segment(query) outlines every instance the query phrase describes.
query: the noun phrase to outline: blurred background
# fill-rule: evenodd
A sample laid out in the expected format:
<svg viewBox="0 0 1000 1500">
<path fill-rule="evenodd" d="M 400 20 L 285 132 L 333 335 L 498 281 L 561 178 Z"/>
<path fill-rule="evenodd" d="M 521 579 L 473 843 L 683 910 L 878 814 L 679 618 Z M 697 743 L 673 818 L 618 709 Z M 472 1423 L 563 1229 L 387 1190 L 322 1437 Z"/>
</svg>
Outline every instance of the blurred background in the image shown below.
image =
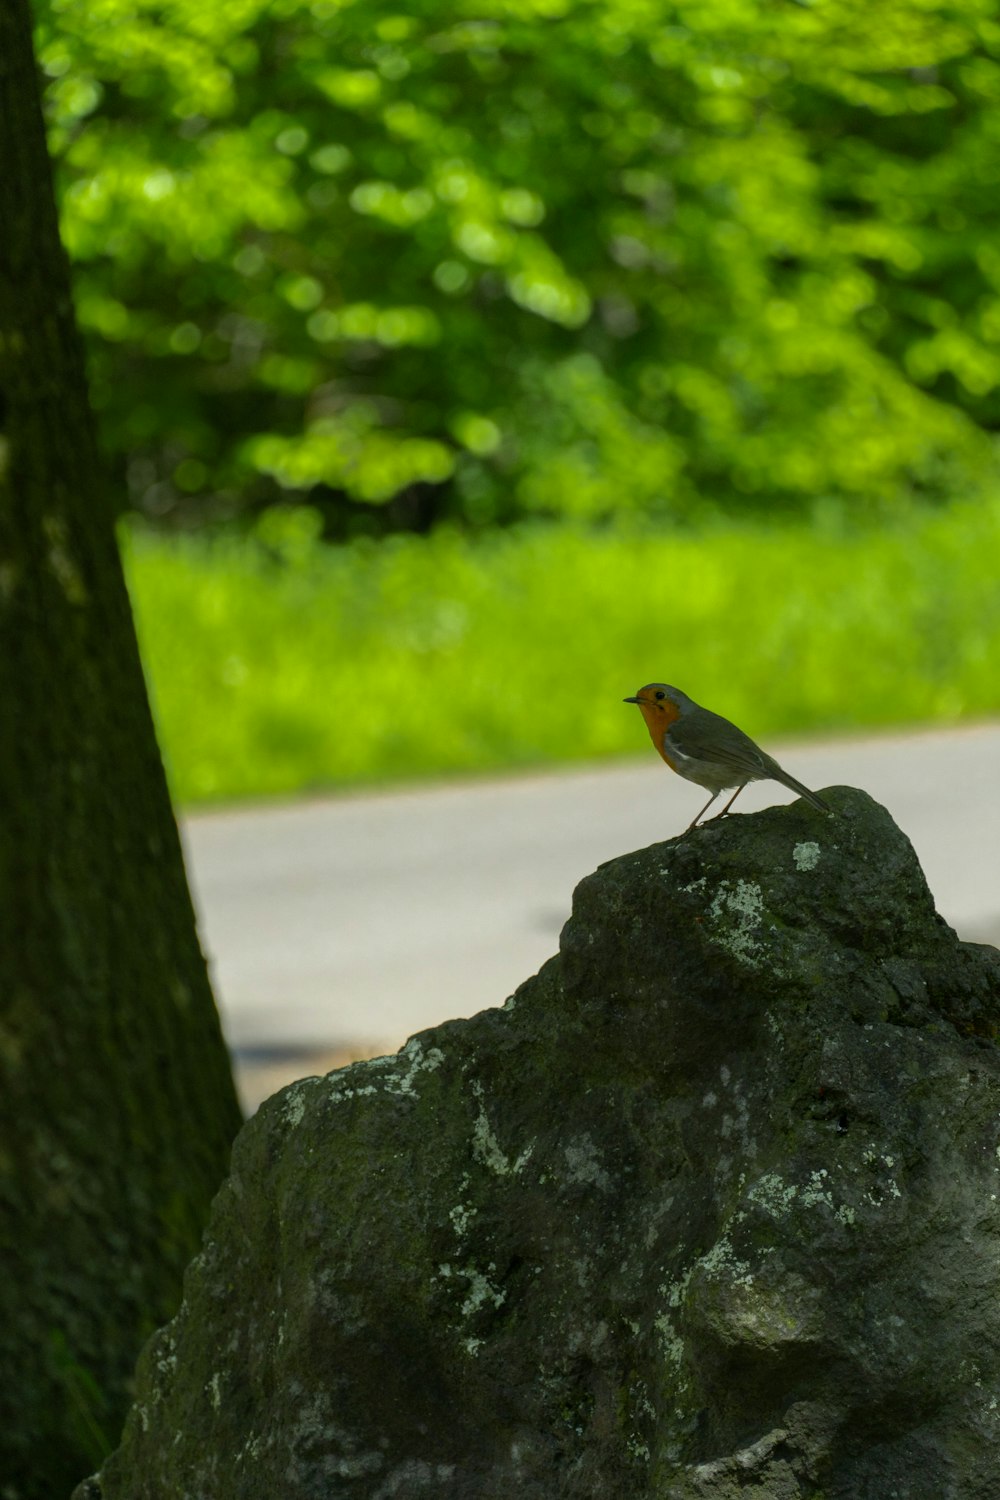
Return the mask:
<svg viewBox="0 0 1000 1500">
<path fill-rule="evenodd" d="M 995 0 L 714 1 L 506 0 L 398 5 L 367 0 L 35 0 L 50 139 L 102 439 L 123 501 L 121 544 L 172 792 L 188 821 L 191 862 L 228 841 L 270 896 L 321 875 L 265 857 L 277 827 L 198 807 L 432 781 L 444 803 L 336 802 L 345 817 L 322 836 L 354 850 L 311 919 L 369 953 L 387 939 L 352 907 L 365 851 L 384 846 L 385 866 L 370 871 L 373 902 L 388 900 L 385 868 L 409 871 L 411 892 L 432 864 L 462 868 L 465 887 L 488 880 L 493 845 L 465 859 L 484 802 L 461 803 L 451 843 L 434 842 L 450 815 L 441 779 L 651 753 L 622 697 L 650 678 L 673 681 L 765 740 L 935 725 L 945 737 L 1000 712 L 1000 12 Z M 651 763 L 634 806 L 646 842 L 682 828 L 693 812 Z M 241 1031 L 243 1054 L 277 1052 L 291 970 L 254 989 L 261 1024 Z M 206 939 L 222 980 L 237 961 L 213 940 L 215 875 L 194 870 Z M 327 813 L 314 801 L 281 811 L 301 857 Z M 250 957 L 261 919 L 233 906 L 231 942 Z M 978 736 L 977 772 L 995 797 L 996 741 Z M 381 1020 L 349 1044 L 356 1051 L 405 1039 Z M 569 897 L 541 897 L 549 948 Z M 480 789 L 509 827 L 514 803 L 491 781 Z M 422 962 L 416 937 L 396 982 L 404 989 Z M 612 795 L 578 772 L 585 807 Z M 437 998 L 420 1025 L 463 1010 Z M 539 858 L 526 832 L 523 869 Z M 354 1004 L 350 985 L 327 1008 Z"/>
</svg>

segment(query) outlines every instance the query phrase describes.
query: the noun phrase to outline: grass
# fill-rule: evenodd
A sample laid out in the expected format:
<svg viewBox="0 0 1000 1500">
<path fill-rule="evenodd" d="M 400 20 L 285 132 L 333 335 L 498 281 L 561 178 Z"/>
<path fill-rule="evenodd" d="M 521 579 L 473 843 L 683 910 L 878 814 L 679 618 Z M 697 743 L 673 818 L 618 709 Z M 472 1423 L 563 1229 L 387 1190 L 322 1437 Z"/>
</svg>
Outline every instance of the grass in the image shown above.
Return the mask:
<svg viewBox="0 0 1000 1500">
<path fill-rule="evenodd" d="M 649 679 L 672 682 L 765 741 L 783 733 L 954 720 L 1000 712 L 1000 497 L 912 515 L 896 526 L 854 535 L 814 526 L 722 526 L 696 535 L 536 527 L 472 540 L 448 533 L 330 549 L 310 539 L 308 513 L 291 513 L 269 539 L 165 539 L 138 532 L 125 540 L 126 566 L 152 698 L 174 793 L 182 804 L 644 752 L 645 729 L 620 700 Z"/>
</svg>

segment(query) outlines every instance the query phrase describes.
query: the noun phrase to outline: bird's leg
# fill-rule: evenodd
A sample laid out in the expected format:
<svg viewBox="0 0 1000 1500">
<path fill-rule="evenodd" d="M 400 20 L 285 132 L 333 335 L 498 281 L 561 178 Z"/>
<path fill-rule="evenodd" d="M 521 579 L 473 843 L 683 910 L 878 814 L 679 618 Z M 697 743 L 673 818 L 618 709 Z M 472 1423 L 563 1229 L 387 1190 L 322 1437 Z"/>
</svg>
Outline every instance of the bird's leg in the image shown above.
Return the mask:
<svg viewBox="0 0 1000 1500">
<path fill-rule="evenodd" d="M 724 807 L 711 821 L 715 821 L 725 816 L 740 793 L 748 783 L 744 783 L 737 787 L 732 796 Z"/>
<path fill-rule="evenodd" d="M 720 793 L 714 792 L 708 801 L 696 816 L 692 822 L 685 831 L 685 833 L 692 831 L 697 826 L 704 814 Z"/>
</svg>

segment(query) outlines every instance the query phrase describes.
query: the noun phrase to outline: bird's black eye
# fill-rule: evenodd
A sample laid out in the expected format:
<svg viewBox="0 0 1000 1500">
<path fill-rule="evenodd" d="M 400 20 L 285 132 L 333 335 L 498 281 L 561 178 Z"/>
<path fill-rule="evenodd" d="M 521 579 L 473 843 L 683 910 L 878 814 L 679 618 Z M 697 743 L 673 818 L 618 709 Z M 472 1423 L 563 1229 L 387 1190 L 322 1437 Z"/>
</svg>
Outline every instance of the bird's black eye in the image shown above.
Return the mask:
<svg viewBox="0 0 1000 1500">
<path fill-rule="evenodd" d="M 666 697 L 664 691 L 660 690 L 655 693 L 656 700 L 662 700 Z"/>
</svg>

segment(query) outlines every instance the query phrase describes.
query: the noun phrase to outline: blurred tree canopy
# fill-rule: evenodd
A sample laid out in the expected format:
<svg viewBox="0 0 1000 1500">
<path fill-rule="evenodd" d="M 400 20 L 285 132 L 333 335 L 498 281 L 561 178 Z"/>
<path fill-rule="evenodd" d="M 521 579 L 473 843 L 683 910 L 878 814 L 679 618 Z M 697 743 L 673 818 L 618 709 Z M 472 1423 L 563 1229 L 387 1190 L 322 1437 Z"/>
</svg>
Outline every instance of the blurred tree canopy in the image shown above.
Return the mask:
<svg viewBox="0 0 1000 1500">
<path fill-rule="evenodd" d="M 134 506 L 153 516 L 185 520 L 232 515 L 293 494 L 319 503 L 331 534 L 426 525 L 445 516 L 480 525 L 531 514 L 600 517 L 624 510 L 684 518 L 717 504 L 795 510 L 826 496 L 868 510 L 970 487 L 994 470 L 1000 395 L 1000 11 L 985 0 L 450 0 L 363 0 L 38 0 L 39 41 L 64 222 L 106 445 L 126 463 Z"/>
</svg>

